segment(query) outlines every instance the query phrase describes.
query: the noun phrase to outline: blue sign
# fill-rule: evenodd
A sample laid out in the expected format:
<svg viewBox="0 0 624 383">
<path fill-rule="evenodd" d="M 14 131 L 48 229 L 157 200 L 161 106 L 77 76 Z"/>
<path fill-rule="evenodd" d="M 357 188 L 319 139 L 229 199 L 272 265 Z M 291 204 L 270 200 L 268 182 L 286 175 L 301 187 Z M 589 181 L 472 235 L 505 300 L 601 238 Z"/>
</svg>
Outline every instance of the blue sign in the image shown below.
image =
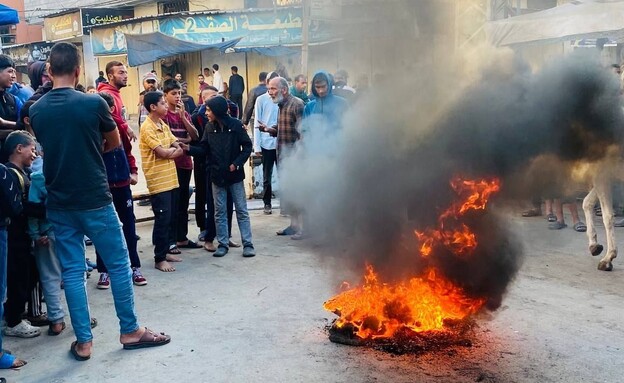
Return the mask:
<svg viewBox="0 0 624 383">
<path fill-rule="evenodd" d="M 250 47 L 298 44 L 302 43 L 302 8 L 290 8 L 271 11 L 219 14 L 215 15 L 199 15 L 184 17 L 172 17 L 159 22 L 159 32 L 184 40 L 206 44 L 212 44 L 243 37 L 236 47 Z M 310 27 L 310 42 L 318 42 L 327 41 L 330 37 L 330 32 L 325 24 L 321 22 L 313 22 Z"/>
</svg>

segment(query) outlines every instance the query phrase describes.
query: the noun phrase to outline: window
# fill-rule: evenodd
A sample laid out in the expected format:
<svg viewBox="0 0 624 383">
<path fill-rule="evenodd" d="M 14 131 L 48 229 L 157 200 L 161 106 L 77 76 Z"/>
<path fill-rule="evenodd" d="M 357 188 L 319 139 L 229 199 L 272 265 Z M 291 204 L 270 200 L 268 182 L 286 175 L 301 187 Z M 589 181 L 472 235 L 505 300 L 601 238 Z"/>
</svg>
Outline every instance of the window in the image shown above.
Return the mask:
<svg viewBox="0 0 624 383">
<path fill-rule="evenodd" d="M 189 12 L 189 0 L 182 0 L 180 1 L 174 1 L 162 2 L 158 4 L 159 14 L 175 13 L 180 12 Z"/>
</svg>

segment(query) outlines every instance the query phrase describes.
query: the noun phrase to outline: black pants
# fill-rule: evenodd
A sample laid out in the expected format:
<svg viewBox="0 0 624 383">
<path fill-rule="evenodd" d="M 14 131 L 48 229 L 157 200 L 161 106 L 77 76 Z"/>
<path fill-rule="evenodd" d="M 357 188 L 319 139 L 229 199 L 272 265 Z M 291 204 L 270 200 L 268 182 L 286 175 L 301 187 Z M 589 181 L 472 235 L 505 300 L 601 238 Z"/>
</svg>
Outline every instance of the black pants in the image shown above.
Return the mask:
<svg viewBox="0 0 624 383">
<path fill-rule="evenodd" d="M 175 241 L 179 242 L 183 242 L 187 240 L 188 230 L 188 211 L 190 195 L 190 181 L 192 173 L 192 169 L 185 169 L 177 168 L 177 173 L 179 188 L 177 206 L 177 211 L 175 215 L 174 224 L 174 229 Z"/>
<path fill-rule="evenodd" d="M 214 213 L 215 209 L 210 178 L 210 172 L 206 171 L 206 217 L 206 242 L 212 242 L 216 237 L 216 229 Z M 231 192 L 228 187 L 227 196 L 227 209 L 228 229 L 229 237 L 231 237 L 232 227 L 233 209 L 234 205 Z"/>
<path fill-rule="evenodd" d="M 207 186 L 205 166 L 203 161 L 197 159 L 194 163 L 194 172 L 193 174 L 195 182 L 195 214 L 196 222 L 200 232 L 206 230 L 206 190 Z"/>
<path fill-rule="evenodd" d="M 275 149 L 269 150 L 262 148 L 263 174 L 263 200 L 265 205 L 271 206 L 272 194 L 272 176 L 273 170 L 276 165 L 277 156 L 277 152 Z"/>
<path fill-rule="evenodd" d="M 152 242 L 155 246 L 154 251 L 154 258 L 156 263 L 165 261 L 171 242 L 171 234 L 173 212 L 175 211 L 176 200 L 178 197 L 176 188 L 174 190 L 158 193 L 150 197 L 152 208 L 155 218 L 152 236 Z"/>
<path fill-rule="evenodd" d="M 26 227 L 19 228 L 9 227 L 8 234 L 7 277 L 7 299 L 4 305 L 6 322 L 8 327 L 13 327 L 19 324 L 31 294 L 37 283 L 36 265 L 34 257 L 31 251 L 31 241 L 29 237 L 26 233 Z M 41 303 L 32 302 L 33 306 Z"/>
<path fill-rule="evenodd" d="M 232 117 L 240 119 L 242 118 L 243 110 L 242 102 L 243 98 L 243 97 L 242 93 L 241 95 L 230 95 L 230 100 L 238 105 L 238 116 L 232 116 Z"/>
<path fill-rule="evenodd" d="M 128 186 L 122 187 L 110 188 L 113 199 L 113 203 L 118 216 L 121 222 L 124 236 L 127 245 L 131 267 L 140 269 L 141 265 L 137 250 L 136 229 L 136 222 L 133 205 L 131 188 Z M 96 248 L 96 260 L 98 272 L 103 273 L 108 271 Z"/>
</svg>

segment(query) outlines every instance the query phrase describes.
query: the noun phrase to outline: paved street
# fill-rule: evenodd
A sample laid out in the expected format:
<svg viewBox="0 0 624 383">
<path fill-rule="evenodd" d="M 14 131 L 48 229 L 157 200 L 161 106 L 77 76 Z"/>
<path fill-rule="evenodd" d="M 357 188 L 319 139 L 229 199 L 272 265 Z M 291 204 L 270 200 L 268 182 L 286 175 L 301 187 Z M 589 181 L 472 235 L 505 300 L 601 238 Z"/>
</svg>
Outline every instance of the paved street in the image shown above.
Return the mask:
<svg viewBox="0 0 624 383">
<path fill-rule="evenodd" d="M 94 331 L 95 341 L 93 357 L 88 362 L 77 362 L 70 357 L 69 346 L 74 337 L 70 328 L 57 338 L 45 335 L 32 339 L 6 338 L 6 347 L 30 363 L 20 371 L 2 371 L 9 382 L 424 382 L 621 382 L 620 363 L 624 345 L 623 298 L 624 265 L 616 260 L 614 272 L 608 273 L 596 271 L 597 260 L 585 254 L 585 236 L 570 229 L 548 231 L 543 218 L 511 218 L 514 229 L 525 239 L 527 258 L 500 311 L 480 318 L 474 346 L 419 356 L 396 356 L 377 351 L 338 345 L 329 342 L 323 328 L 334 316 L 323 310 L 322 303 L 332 295 L 341 280 L 356 278 L 330 258 L 317 255 L 311 246 L 275 236 L 275 231 L 286 225 L 287 219 L 275 214 L 267 217 L 260 211 L 252 211 L 252 222 L 258 257 L 244 260 L 239 249 L 234 249 L 224 258 L 218 260 L 203 250 L 185 251 L 175 273 L 165 274 L 154 269 L 149 241 L 151 223 L 140 223 L 140 253 L 149 285 L 135 288 L 137 309 L 142 324 L 172 334 L 172 343 L 161 348 L 132 351 L 122 350 L 117 338 L 118 325 L 112 306 L 111 292 L 96 290 L 97 273 L 87 281 L 92 313 L 101 323 Z M 191 221 L 192 235 L 198 235 Z"/>
</svg>

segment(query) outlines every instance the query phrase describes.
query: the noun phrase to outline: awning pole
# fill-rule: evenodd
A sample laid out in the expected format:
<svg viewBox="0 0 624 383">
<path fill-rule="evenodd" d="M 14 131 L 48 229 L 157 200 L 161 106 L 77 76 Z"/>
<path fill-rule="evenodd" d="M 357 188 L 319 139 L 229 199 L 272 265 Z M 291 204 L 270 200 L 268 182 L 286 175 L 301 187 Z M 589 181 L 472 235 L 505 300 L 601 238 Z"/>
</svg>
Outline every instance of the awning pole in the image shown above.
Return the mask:
<svg viewBox="0 0 624 383">
<path fill-rule="evenodd" d="M 301 55 L 301 71 L 307 78 L 308 64 L 309 37 L 310 10 L 309 5 L 310 0 L 303 0 L 302 40 Z"/>
</svg>

